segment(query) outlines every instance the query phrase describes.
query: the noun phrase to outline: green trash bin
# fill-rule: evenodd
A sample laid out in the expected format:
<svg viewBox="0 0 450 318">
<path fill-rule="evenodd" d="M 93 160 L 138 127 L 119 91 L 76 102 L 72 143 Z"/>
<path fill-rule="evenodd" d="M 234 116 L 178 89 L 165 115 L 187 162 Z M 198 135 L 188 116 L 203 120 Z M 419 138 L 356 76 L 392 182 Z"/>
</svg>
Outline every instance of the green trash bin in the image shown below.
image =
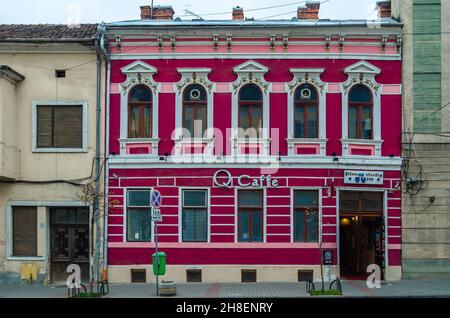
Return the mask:
<svg viewBox="0 0 450 318">
<path fill-rule="evenodd" d="M 155 253 L 152 255 L 153 271 L 154 275 L 164 275 L 166 271 L 166 253 L 164 252 L 157 252 L 159 253 Z M 157 268 L 157 264 L 156 262 L 157 258 L 157 254 L 158 256 L 159 262 L 158 271 Z"/>
</svg>

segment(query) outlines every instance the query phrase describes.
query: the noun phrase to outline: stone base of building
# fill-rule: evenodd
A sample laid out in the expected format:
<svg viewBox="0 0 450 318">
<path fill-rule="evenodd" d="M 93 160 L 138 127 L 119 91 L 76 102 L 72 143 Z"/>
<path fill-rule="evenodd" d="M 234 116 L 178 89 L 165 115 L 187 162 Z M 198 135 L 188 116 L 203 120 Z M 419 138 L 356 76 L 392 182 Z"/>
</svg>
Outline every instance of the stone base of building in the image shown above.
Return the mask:
<svg viewBox="0 0 450 318">
<path fill-rule="evenodd" d="M 402 267 L 400 266 L 387 266 L 386 270 L 385 271 L 385 280 L 388 281 L 397 281 L 402 279 Z"/>
<path fill-rule="evenodd" d="M 450 259 L 405 259 L 402 261 L 403 267 L 403 279 L 431 280 L 450 279 Z"/>
<path fill-rule="evenodd" d="M 201 282 L 206 283 L 238 283 L 242 282 L 242 270 L 256 270 L 256 282 L 298 282 L 299 278 L 299 271 L 306 272 L 311 271 L 313 276 L 313 281 L 320 281 L 320 266 L 304 265 L 280 265 L 276 266 L 264 265 L 257 265 L 253 266 L 245 265 L 225 265 L 221 266 L 213 265 L 196 266 L 176 265 L 167 266 L 166 274 L 160 277 L 161 280 L 168 280 L 180 283 L 187 283 L 187 270 L 201 270 Z M 149 283 L 155 282 L 155 277 L 151 266 L 135 265 L 129 265 L 127 266 L 109 266 L 108 275 L 110 283 L 131 283 L 131 270 L 146 270 L 146 282 Z M 324 275 L 325 281 L 329 282 L 335 279 L 339 276 L 339 268 L 336 266 L 324 266 Z"/>
</svg>

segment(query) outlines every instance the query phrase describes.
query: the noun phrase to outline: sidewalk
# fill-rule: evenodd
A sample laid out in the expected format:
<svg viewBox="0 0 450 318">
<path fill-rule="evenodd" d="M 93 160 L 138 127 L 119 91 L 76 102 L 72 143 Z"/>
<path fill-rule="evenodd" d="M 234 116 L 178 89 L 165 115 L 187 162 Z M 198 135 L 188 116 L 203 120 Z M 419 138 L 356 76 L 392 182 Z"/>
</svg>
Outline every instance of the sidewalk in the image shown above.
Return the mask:
<svg viewBox="0 0 450 318">
<path fill-rule="evenodd" d="M 311 297 L 307 294 L 305 283 L 246 283 L 224 284 L 220 283 L 210 284 L 192 283 L 190 284 L 177 284 L 177 298 L 258 298 Z M 365 281 L 343 281 L 342 286 L 344 297 L 450 297 L 450 280 L 437 281 L 404 281 L 383 283 L 380 289 L 371 289 L 367 288 Z M 0 298 L 67 298 L 67 289 L 63 286 L 41 285 L 11 284 L 9 285 L 0 285 Z M 154 284 L 111 284 L 110 289 L 110 294 L 104 298 L 145 298 L 156 297 L 156 288 Z M 320 289 L 320 282 L 315 286 Z"/>
</svg>

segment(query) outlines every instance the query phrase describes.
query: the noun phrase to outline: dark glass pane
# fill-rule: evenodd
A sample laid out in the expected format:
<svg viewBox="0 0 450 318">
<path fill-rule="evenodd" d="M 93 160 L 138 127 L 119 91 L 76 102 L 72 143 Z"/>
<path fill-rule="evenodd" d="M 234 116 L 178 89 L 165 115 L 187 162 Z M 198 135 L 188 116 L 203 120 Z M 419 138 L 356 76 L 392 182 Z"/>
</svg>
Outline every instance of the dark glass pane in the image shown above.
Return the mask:
<svg viewBox="0 0 450 318">
<path fill-rule="evenodd" d="M 194 133 L 193 137 L 198 138 L 202 138 L 206 129 L 207 119 L 207 110 L 206 105 L 197 105 L 196 108 L 196 112 L 194 122 Z"/>
<path fill-rule="evenodd" d="M 371 93 L 369 89 L 366 86 L 362 85 L 355 85 L 351 90 L 349 96 L 349 101 L 352 102 L 362 102 L 366 103 L 371 101 Z"/>
<path fill-rule="evenodd" d="M 304 138 L 305 136 L 305 112 L 304 114 L 305 107 L 298 105 L 296 105 L 295 110 L 295 133 L 294 137 L 297 138 Z"/>
<path fill-rule="evenodd" d="M 314 86 L 313 86 L 309 84 L 305 84 L 298 87 L 295 92 L 295 100 L 297 101 L 301 100 L 310 101 L 317 101 L 317 92 Z"/>
<path fill-rule="evenodd" d="M 249 128 L 250 122 L 249 124 L 250 112 L 250 106 L 249 106 L 244 105 L 239 107 L 240 114 L 239 115 L 239 127 L 245 130 Z"/>
<path fill-rule="evenodd" d="M 363 139 L 370 139 L 372 136 L 372 113 L 371 108 L 372 107 L 368 106 L 362 108 L 362 131 L 361 135 Z"/>
<path fill-rule="evenodd" d="M 138 138 L 139 136 L 139 107 L 137 106 L 131 106 L 130 108 L 130 112 L 129 117 L 130 115 L 129 126 L 129 138 Z"/>
<path fill-rule="evenodd" d="M 296 211 L 294 215 L 294 231 L 295 229 L 294 237 L 294 241 L 299 242 L 303 242 L 304 240 L 304 223 L 305 213 L 302 211 Z"/>
<path fill-rule="evenodd" d="M 143 138 L 150 138 L 151 136 L 151 121 L 152 117 L 151 108 L 149 107 L 144 107 L 143 112 L 144 110 L 143 127 Z"/>
<path fill-rule="evenodd" d="M 145 207 L 150 206 L 150 191 L 146 190 L 131 190 L 133 191 L 128 191 L 128 200 L 127 205 L 130 206 L 140 206 Z"/>
<path fill-rule="evenodd" d="M 259 132 L 262 127 L 262 120 L 261 107 L 259 106 L 252 106 L 251 109 L 251 117 L 252 122 L 251 123 L 251 127 L 255 129 L 258 136 L 259 136 Z"/>
<path fill-rule="evenodd" d="M 317 199 L 318 195 L 317 191 L 305 190 L 296 190 L 294 193 L 294 203 L 295 207 L 313 207 L 317 208 L 318 204 Z"/>
<path fill-rule="evenodd" d="M 352 212 L 359 211 L 359 192 L 345 191 L 344 191 L 340 193 L 340 209 L 341 211 L 345 211 Z"/>
<path fill-rule="evenodd" d="M 88 208 L 77 208 L 59 207 L 51 208 L 51 219 L 52 223 L 59 224 L 89 224 L 89 212 Z"/>
<path fill-rule="evenodd" d="M 151 209 L 127 209 L 127 241 L 151 241 L 152 224 L 151 221 Z"/>
<path fill-rule="evenodd" d="M 317 138 L 317 107 L 313 106 L 309 106 L 308 109 L 308 138 Z"/>
<path fill-rule="evenodd" d="M 357 137 L 357 116 L 358 118 L 357 112 L 357 108 L 353 107 L 349 107 L 349 121 L 348 126 L 349 124 L 349 130 L 348 134 L 349 134 L 348 138 L 352 139 L 356 139 Z"/>
<path fill-rule="evenodd" d="M 262 93 L 259 87 L 255 85 L 251 84 L 247 84 L 249 85 L 246 85 L 240 90 L 239 95 L 240 100 L 245 101 L 262 101 Z"/>
<path fill-rule="evenodd" d="M 318 221 L 318 213 L 315 211 L 308 211 L 307 214 L 307 241 L 310 242 L 314 242 L 318 241 L 317 225 Z"/>
<path fill-rule="evenodd" d="M 263 195 L 262 191 L 240 191 L 239 194 L 239 206 L 242 207 L 262 207 L 262 199 Z"/>
<path fill-rule="evenodd" d="M 241 211 L 239 213 L 239 241 L 249 242 L 250 238 L 249 217 L 249 212 Z"/>
<path fill-rule="evenodd" d="M 381 212 L 383 211 L 383 193 L 379 192 L 361 192 L 360 195 L 361 203 L 361 207 L 362 211 L 366 211 Z"/>
<path fill-rule="evenodd" d="M 190 242 L 207 242 L 207 214 L 206 209 L 184 209 L 183 212 L 182 226 L 183 230 L 182 235 L 183 241 Z"/>
<path fill-rule="evenodd" d="M 207 96 L 206 91 L 203 86 L 196 84 L 188 86 L 185 90 L 184 95 L 184 100 L 187 101 L 205 101 L 207 100 Z"/>
<path fill-rule="evenodd" d="M 183 206 L 188 207 L 205 207 L 206 205 L 206 191 L 189 191 L 187 190 L 183 192 L 184 196 L 184 201 Z"/>
<path fill-rule="evenodd" d="M 149 102 L 152 100 L 152 96 L 151 91 L 147 86 L 142 85 L 138 85 L 133 88 L 130 93 L 130 102 Z"/>
<path fill-rule="evenodd" d="M 262 212 L 252 212 L 251 216 L 252 222 L 252 234 L 251 241 L 254 242 L 261 242 L 263 241 L 262 224 L 263 220 L 262 219 Z"/>
<path fill-rule="evenodd" d="M 194 106 L 190 105 L 185 105 L 183 108 L 183 113 L 184 111 L 183 118 L 183 128 L 187 129 L 188 130 L 190 134 L 189 136 L 184 136 L 187 138 L 192 138 L 194 135 Z"/>
</svg>

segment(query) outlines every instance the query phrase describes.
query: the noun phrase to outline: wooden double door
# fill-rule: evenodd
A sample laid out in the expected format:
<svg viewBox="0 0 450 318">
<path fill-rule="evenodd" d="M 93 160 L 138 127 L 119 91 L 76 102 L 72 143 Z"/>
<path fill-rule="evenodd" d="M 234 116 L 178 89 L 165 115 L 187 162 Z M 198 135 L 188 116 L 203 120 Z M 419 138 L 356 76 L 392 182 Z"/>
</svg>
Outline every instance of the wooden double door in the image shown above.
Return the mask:
<svg viewBox="0 0 450 318">
<path fill-rule="evenodd" d="M 85 282 L 89 281 L 89 256 L 90 246 L 89 223 L 89 210 L 86 208 L 52 208 L 50 212 L 51 223 L 51 282 L 56 283 L 65 282 L 68 276 L 67 268 L 71 263 L 80 266 L 81 274 L 81 280 Z"/>
</svg>

